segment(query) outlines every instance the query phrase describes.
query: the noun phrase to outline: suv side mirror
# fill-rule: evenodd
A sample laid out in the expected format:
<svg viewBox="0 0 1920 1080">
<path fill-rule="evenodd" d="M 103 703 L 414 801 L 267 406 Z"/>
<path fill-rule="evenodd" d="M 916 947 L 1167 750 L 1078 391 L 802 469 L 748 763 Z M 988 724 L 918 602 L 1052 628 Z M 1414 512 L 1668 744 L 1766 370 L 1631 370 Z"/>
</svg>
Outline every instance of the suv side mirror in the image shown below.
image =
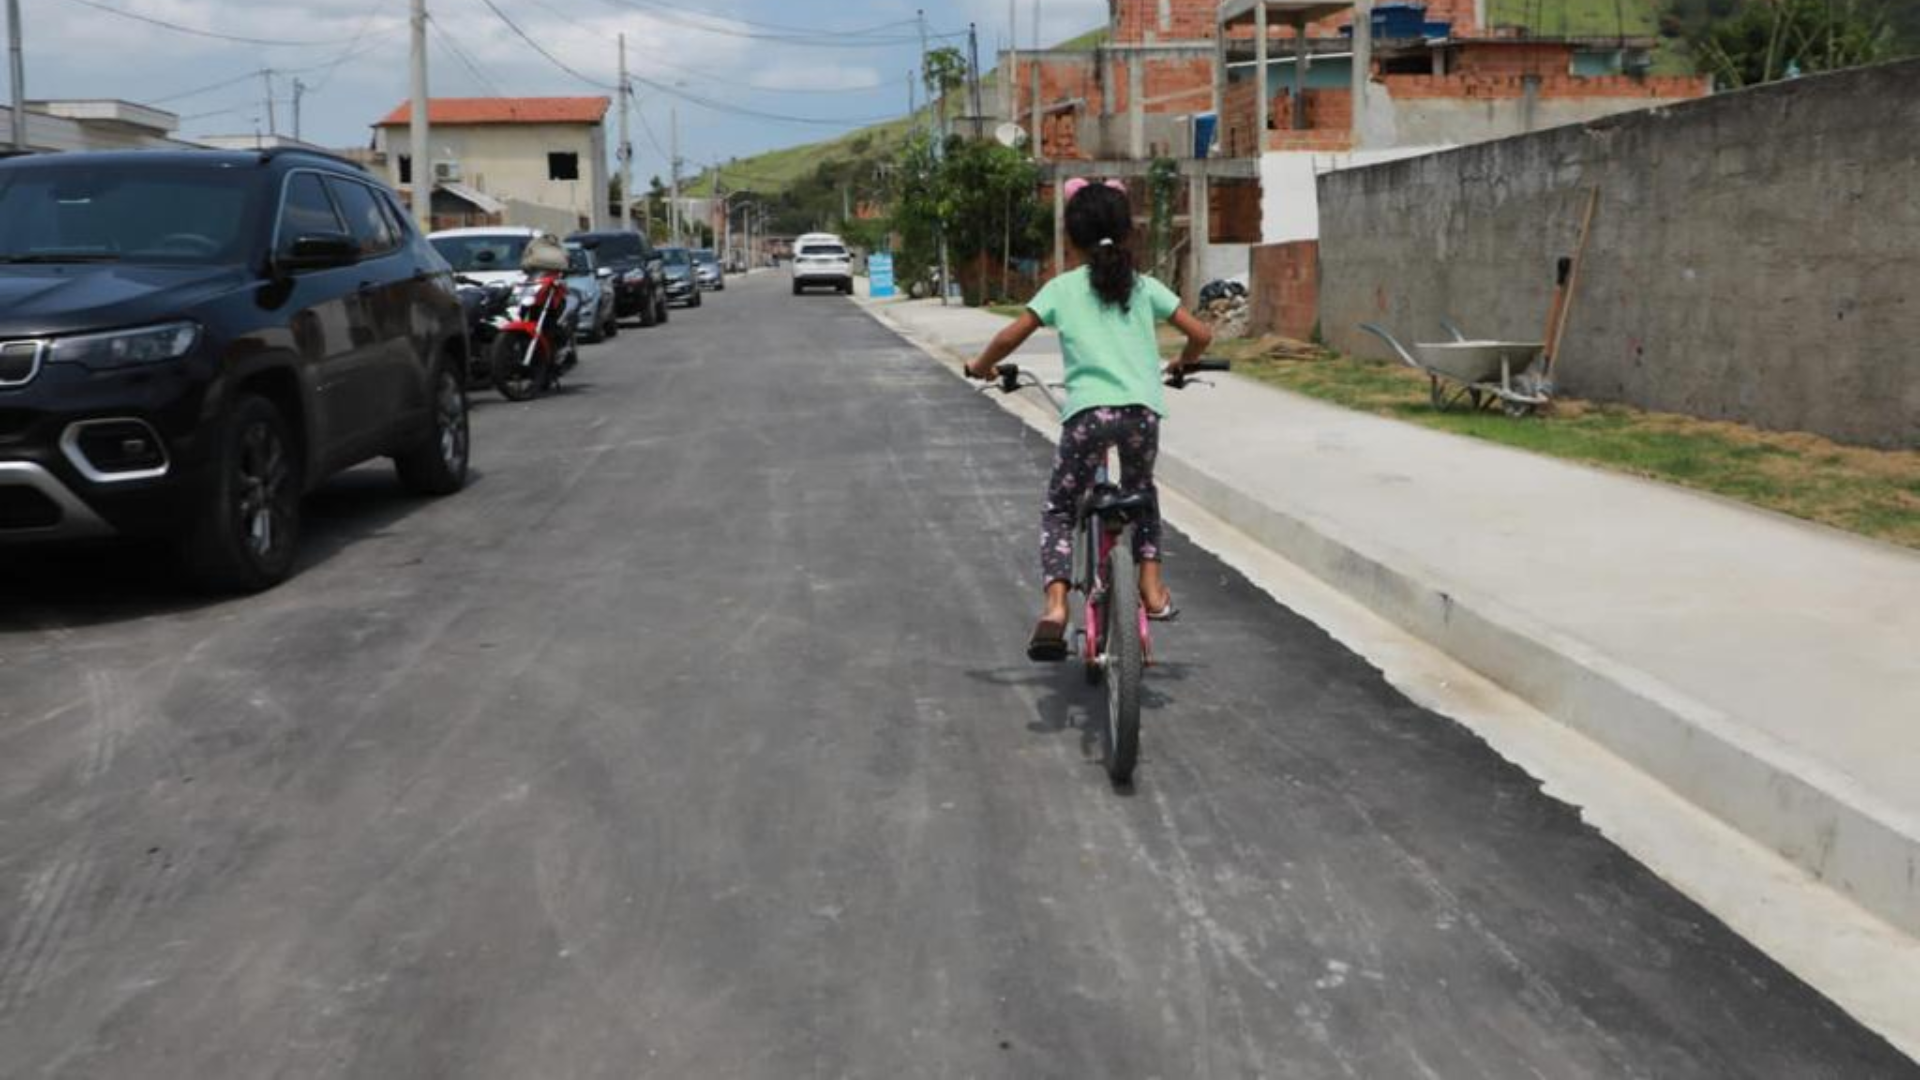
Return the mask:
<svg viewBox="0 0 1920 1080">
<path fill-rule="evenodd" d="M 342 233 L 316 233 L 297 236 L 287 252 L 275 257 L 275 267 L 284 272 L 327 269 L 348 265 L 359 258 L 359 246 L 352 236 Z"/>
</svg>

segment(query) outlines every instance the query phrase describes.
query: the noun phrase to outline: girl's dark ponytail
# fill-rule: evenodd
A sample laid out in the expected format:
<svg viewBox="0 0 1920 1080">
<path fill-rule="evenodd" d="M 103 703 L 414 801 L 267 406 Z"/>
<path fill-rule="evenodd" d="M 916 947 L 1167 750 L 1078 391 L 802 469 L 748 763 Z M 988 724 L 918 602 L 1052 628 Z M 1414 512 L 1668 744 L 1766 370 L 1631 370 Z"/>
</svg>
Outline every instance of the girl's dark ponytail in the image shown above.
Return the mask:
<svg viewBox="0 0 1920 1080">
<path fill-rule="evenodd" d="M 1071 241 L 1083 256 L 1088 267 L 1091 286 L 1102 304 L 1128 311 L 1136 283 L 1136 272 L 1130 246 L 1132 218 L 1129 200 L 1124 192 L 1100 183 L 1090 183 L 1074 194 L 1067 204 L 1066 230 Z"/>
</svg>

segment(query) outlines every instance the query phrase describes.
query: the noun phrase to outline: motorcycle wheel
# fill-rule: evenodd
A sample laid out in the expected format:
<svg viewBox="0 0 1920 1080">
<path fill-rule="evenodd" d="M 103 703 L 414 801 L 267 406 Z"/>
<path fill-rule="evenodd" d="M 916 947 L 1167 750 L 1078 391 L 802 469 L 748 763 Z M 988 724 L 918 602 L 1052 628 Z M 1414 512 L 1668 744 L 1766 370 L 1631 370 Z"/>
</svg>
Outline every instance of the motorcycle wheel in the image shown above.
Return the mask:
<svg viewBox="0 0 1920 1080">
<path fill-rule="evenodd" d="M 520 402 L 530 400 L 538 395 L 546 381 L 545 374 L 546 365 L 537 361 L 531 367 L 522 363 L 529 340 L 524 333 L 501 333 L 490 348 L 490 364 L 494 385 L 504 397 L 511 401 Z"/>
</svg>

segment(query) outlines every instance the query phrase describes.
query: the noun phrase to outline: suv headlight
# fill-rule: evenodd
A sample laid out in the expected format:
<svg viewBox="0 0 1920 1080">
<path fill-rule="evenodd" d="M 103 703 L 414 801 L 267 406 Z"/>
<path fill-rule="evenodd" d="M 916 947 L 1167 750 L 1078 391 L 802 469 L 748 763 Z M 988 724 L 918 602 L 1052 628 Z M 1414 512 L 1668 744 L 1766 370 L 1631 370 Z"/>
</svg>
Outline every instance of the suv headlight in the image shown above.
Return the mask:
<svg viewBox="0 0 1920 1080">
<path fill-rule="evenodd" d="M 630 284 L 636 284 L 641 283 L 647 280 L 647 273 L 644 268 L 636 268 L 627 271 L 622 277 L 623 281 Z"/>
<path fill-rule="evenodd" d="M 178 359 L 188 354 L 199 340 L 200 328 L 196 323 L 183 321 L 135 329 L 55 339 L 48 358 L 53 362 L 74 363 L 93 368 L 110 368 Z"/>
</svg>

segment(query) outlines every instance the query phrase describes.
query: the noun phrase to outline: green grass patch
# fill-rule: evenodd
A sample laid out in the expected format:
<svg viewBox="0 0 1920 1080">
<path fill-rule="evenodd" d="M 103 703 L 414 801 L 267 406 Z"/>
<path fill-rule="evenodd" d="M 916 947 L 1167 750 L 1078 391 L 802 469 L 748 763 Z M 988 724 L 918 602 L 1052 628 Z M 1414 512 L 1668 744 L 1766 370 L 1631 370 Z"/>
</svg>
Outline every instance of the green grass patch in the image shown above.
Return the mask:
<svg viewBox="0 0 1920 1080">
<path fill-rule="evenodd" d="M 1350 408 L 1549 456 L 1677 484 L 1911 548 L 1920 548 L 1920 452 L 1875 450 L 1844 446 L 1810 434 L 1768 432 L 1742 425 L 1643 411 L 1626 406 L 1563 400 L 1545 415 L 1516 420 L 1495 412 L 1435 411 L 1430 401 L 1427 377 L 1402 365 L 1356 360 L 1292 344 L 1281 354 L 1271 339 L 1219 342 L 1213 353 L 1235 360 L 1235 371 L 1269 384 Z M 1162 340 L 1169 357 L 1178 350 L 1177 335 Z"/>
<path fill-rule="evenodd" d="M 1017 318 L 1028 309 L 1025 304 L 1018 304 L 1002 303 L 985 305 L 985 309 L 1006 318 Z"/>
<path fill-rule="evenodd" d="M 1661 0 L 1488 0 L 1487 17 L 1490 24 L 1525 26 L 1538 35 L 1587 37 L 1652 36 L 1657 32 Z"/>
</svg>

